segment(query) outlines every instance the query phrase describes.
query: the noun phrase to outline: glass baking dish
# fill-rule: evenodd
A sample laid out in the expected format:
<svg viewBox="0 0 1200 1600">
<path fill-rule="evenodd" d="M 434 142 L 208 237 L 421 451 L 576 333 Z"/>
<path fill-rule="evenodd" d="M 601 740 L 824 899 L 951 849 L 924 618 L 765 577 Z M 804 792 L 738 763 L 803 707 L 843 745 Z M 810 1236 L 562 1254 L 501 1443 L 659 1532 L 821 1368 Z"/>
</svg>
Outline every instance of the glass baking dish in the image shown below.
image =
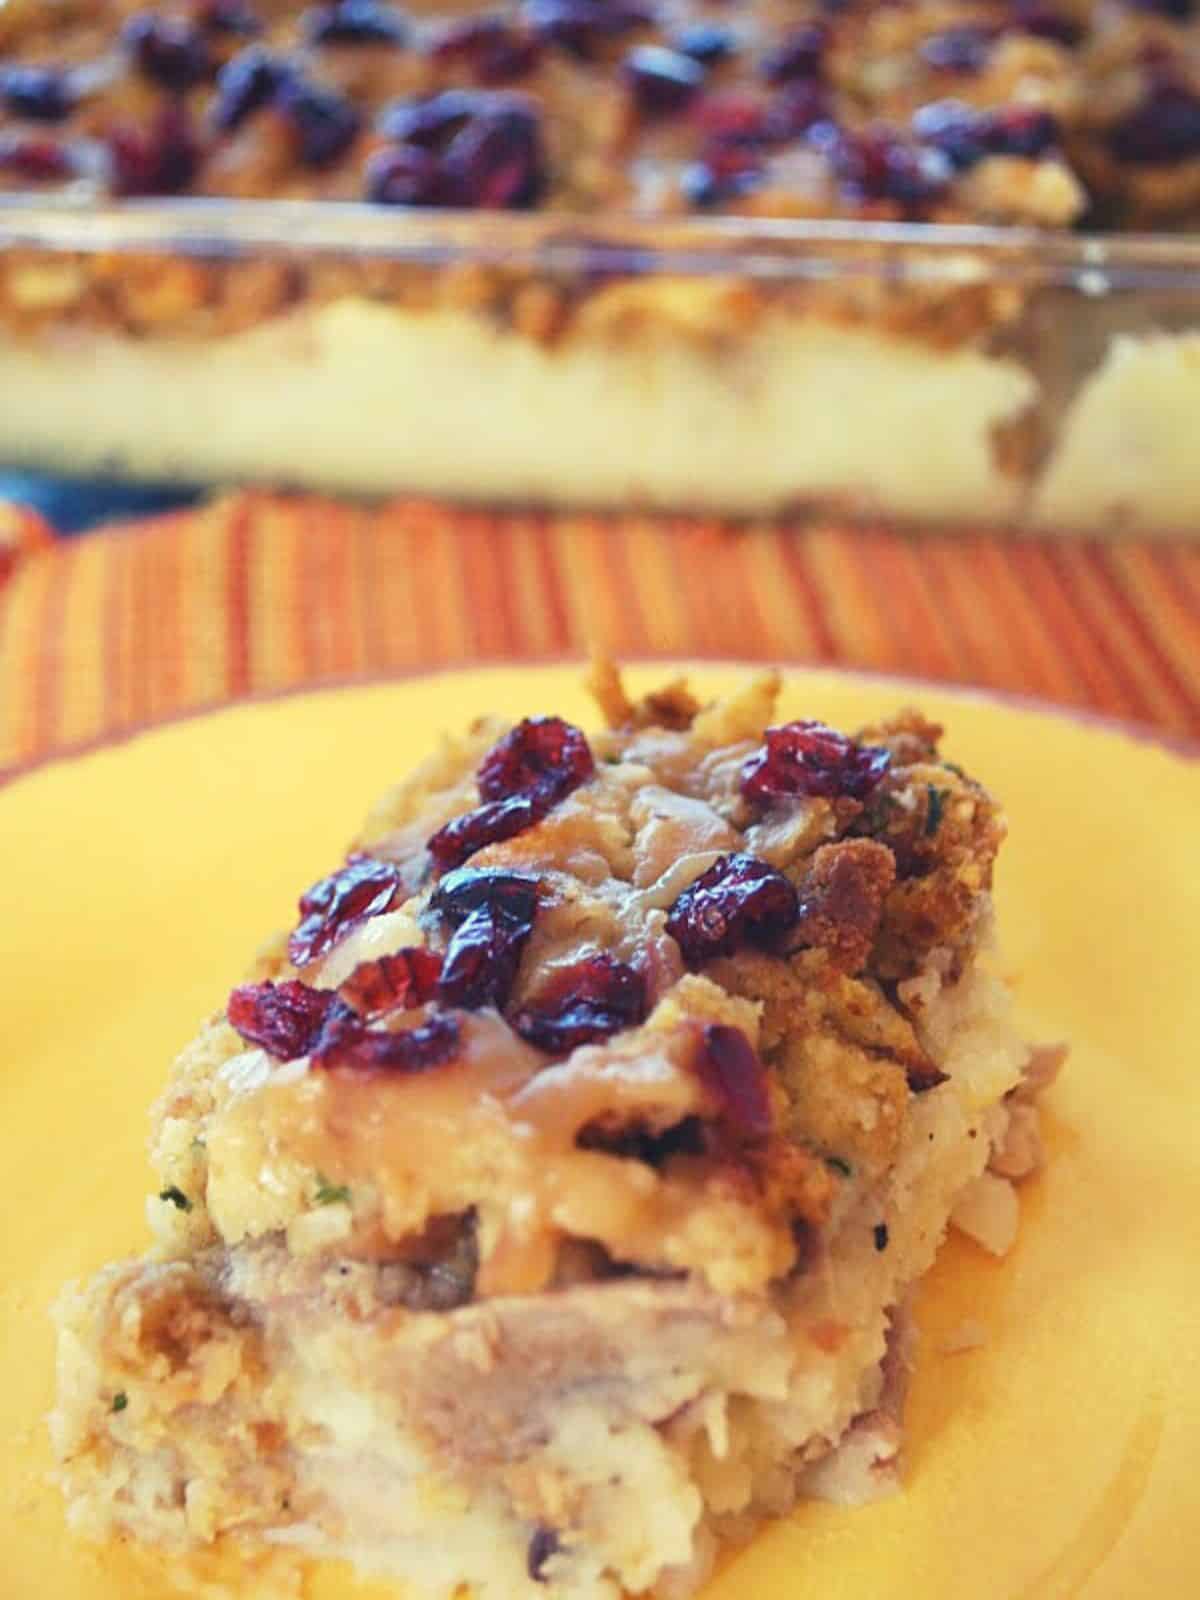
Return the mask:
<svg viewBox="0 0 1200 1600">
<path fill-rule="evenodd" d="M 1054 533 L 1194 535 L 1200 530 L 1200 237 L 1072 236 L 1007 229 L 875 223 L 617 218 L 395 211 L 356 204 L 195 200 L 92 204 L 0 198 L 0 465 L 158 481 L 266 482 L 372 495 L 402 492 L 499 503 L 661 508 L 746 517 L 832 508 L 917 526 L 1024 528 Z"/>
</svg>

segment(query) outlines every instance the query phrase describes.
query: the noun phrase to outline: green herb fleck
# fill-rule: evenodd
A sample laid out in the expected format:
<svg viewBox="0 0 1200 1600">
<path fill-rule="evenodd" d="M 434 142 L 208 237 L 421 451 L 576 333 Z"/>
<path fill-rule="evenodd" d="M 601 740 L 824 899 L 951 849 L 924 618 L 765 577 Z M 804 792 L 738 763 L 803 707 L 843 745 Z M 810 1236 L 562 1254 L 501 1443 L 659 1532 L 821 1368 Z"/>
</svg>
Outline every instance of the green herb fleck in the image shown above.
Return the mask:
<svg viewBox="0 0 1200 1600">
<path fill-rule="evenodd" d="M 169 1202 L 179 1210 L 185 1212 L 190 1212 L 192 1208 L 192 1203 L 185 1193 L 174 1184 L 160 1191 L 159 1196 L 160 1200 Z"/>
<path fill-rule="evenodd" d="M 128 1399 L 127 1394 L 123 1391 L 119 1391 L 113 1396 L 109 1410 L 113 1413 L 119 1413 L 125 1410 L 128 1404 Z"/>
<path fill-rule="evenodd" d="M 898 803 L 891 792 L 877 792 L 868 802 L 861 819 L 861 830 L 868 834 L 875 834 L 885 829 L 892 813 L 896 808 Z"/>
<path fill-rule="evenodd" d="M 933 836 L 939 828 L 943 815 L 945 798 L 949 791 L 941 790 L 929 784 L 927 788 L 928 796 L 928 806 L 924 829 L 926 836 Z"/>
<path fill-rule="evenodd" d="M 955 763 L 944 760 L 941 764 L 943 768 L 967 782 L 967 776 L 964 770 L 960 766 Z"/>
<path fill-rule="evenodd" d="M 618 754 L 607 754 L 603 759 L 605 764 L 612 766 L 620 764 L 622 757 Z"/>
<path fill-rule="evenodd" d="M 830 1169 L 837 1172 L 844 1177 L 849 1179 L 852 1175 L 852 1166 L 839 1156 L 825 1156 L 825 1163 Z"/>
<path fill-rule="evenodd" d="M 319 1172 L 316 1177 L 318 1186 L 314 1198 L 315 1204 L 322 1206 L 339 1203 L 350 1204 L 351 1200 L 351 1191 L 348 1186 L 332 1184 Z"/>
</svg>

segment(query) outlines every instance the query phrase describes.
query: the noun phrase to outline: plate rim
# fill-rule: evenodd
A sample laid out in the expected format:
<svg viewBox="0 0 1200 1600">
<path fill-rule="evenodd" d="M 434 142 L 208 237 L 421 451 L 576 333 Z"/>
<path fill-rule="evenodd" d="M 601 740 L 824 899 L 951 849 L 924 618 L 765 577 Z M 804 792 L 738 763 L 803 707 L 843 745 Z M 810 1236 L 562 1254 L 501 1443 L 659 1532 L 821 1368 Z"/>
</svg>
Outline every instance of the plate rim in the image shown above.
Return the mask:
<svg viewBox="0 0 1200 1600">
<path fill-rule="evenodd" d="M 969 704 L 976 701 L 1045 718 L 1077 724 L 1096 732 L 1113 734 L 1141 746 L 1155 748 L 1187 765 L 1200 763 L 1200 739 L 1152 724 L 1015 690 L 850 665 L 792 658 L 757 659 L 666 653 L 642 653 L 616 661 L 621 670 L 655 666 L 752 672 L 804 672 L 917 694 L 938 693 Z M 241 708 L 268 705 L 302 696 L 330 694 L 404 683 L 423 678 L 447 678 L 480 673 L 574 667 L 585 672 L 591 658 L 573 653 L 530 658 L 482 658 L 329 677 L 318 681 L 267 688 L 150 717 L 80 740 L 68 741 L 47 752 L 0 766 L 0 793 L 18 781 L 52 766 L 65 764 L 129 744 L 146 735 Z"/>
</svg>

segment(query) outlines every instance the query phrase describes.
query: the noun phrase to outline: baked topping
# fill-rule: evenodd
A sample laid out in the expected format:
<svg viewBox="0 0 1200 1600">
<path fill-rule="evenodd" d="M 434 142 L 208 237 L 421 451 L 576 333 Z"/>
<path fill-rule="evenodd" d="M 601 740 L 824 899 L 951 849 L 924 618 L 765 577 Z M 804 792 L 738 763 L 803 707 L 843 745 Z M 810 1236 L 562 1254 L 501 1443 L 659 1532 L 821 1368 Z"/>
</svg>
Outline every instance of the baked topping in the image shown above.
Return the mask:
<svg viewBox="0 0 1200 1600">
<path fill-rule="evenodd" d="M 306 8 L 219 0 L 141 10 L 124 0 L 79 0 L 67 8 L 20 4 L 0 21 L 2 134 L 27 138 L 36 126 L 60 128 L 67 150 L 59 161 L 0 162 L 5 185 L 89 182 L 119 195 L 187 193 L 365 198 L 392 205 L 658 212 L 717 207 L 765 215 L 1024 220 L 1062 224 L 1127 203 L 1179 215 L 1197 203 L 1185 172 L 1177 185 L 1144 184 L 1142 169 L 1182 169 L 1197 158 L 1195 8 L 1186 0 L 1119 0 L 1068 11 L 1033 0 L 969 0 L 955 7 L 919 0 L 780 8 L 767 0 L 677 6 L 630 0 L 513 0 L 454 15 L 409 12 L 378 0 L 329 0 Z M 451 95 L 463 100 L 464 119 L 436 136 L 411 124 Z M 950 135 L 931 109 L 949 100 L 974 128 Z M 1010 163 L 982 184 L 970 176 L 983 159 Z"/>
<path fill-rule="evenodd" d="M 354 1258 L 391 1261 L 437 1218 L 473 1216 L 478 1295 L 525 1293 L 555 1281 L 562 1253 L 586 1246 L 614 1269 L 695 1273 L 724 1290 L 757 1289 L 796 1265 L 798 1240 L 823 1224 L 841 1165 L 867 1183 L 900 1139 L 913 1098 L 945 1083 L 945 1066 L 921 1039 L 919 995 L 953 982 L 979 942 L 1000 826 L 985 792 L 937 758 L 939 730 L 911 712 L 853 738 L 813 721 L 769 726 L 775 684 L 764 678 L 728 701 L 703 709 L 680 687 L 635 705 L 611 676 L 600 679 L 604 703 L 620 725 L 592 739 L 557 717 L 530 719 L 447 750 L 376 812 L 366 846 L 305 893 L 285 961 L 264 981 L 234 990 L 202 1121 L 203 1173 L 178 1171 L 178 1184 L 227 1240 L 281 1229 L 338 1195 L 337 1229 L 302 1236 Z M 451 868 L 422 844 L 495 807 L 527 806 L 523 828 Z"/>
</svg>

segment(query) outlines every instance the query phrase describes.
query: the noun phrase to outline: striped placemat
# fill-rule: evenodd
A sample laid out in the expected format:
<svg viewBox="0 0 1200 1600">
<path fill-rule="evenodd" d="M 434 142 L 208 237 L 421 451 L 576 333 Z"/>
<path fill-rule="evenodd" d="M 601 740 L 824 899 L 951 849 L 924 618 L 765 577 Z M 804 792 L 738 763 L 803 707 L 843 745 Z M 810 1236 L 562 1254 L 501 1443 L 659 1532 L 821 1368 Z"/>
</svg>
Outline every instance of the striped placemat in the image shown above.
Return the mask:
<svg viewBox="0 0 1200 1600">
<path fill-rule="evenodd" d="M 1050 542 L 978 536 L 917 538 L 832 524 L 732 526 L 713 521 L 478 513 L 416 501 L 368 507 L 255 492 L 225 496 L 198 508 L 112 528 L 77 540 L 48 543 L 35 518 L 0 514 L 0 554 L 12 569 L 0 590 L 0 772 L 234 699 L 311 685 L 469 663 L 559 657 L 600 645 L 620 656 L 704 656 L 838 664 L 1023 694 L 1131 720 L 1186 739 L 1200 737 L 1200 548 L 1133 542 Z"/>
</svg>

